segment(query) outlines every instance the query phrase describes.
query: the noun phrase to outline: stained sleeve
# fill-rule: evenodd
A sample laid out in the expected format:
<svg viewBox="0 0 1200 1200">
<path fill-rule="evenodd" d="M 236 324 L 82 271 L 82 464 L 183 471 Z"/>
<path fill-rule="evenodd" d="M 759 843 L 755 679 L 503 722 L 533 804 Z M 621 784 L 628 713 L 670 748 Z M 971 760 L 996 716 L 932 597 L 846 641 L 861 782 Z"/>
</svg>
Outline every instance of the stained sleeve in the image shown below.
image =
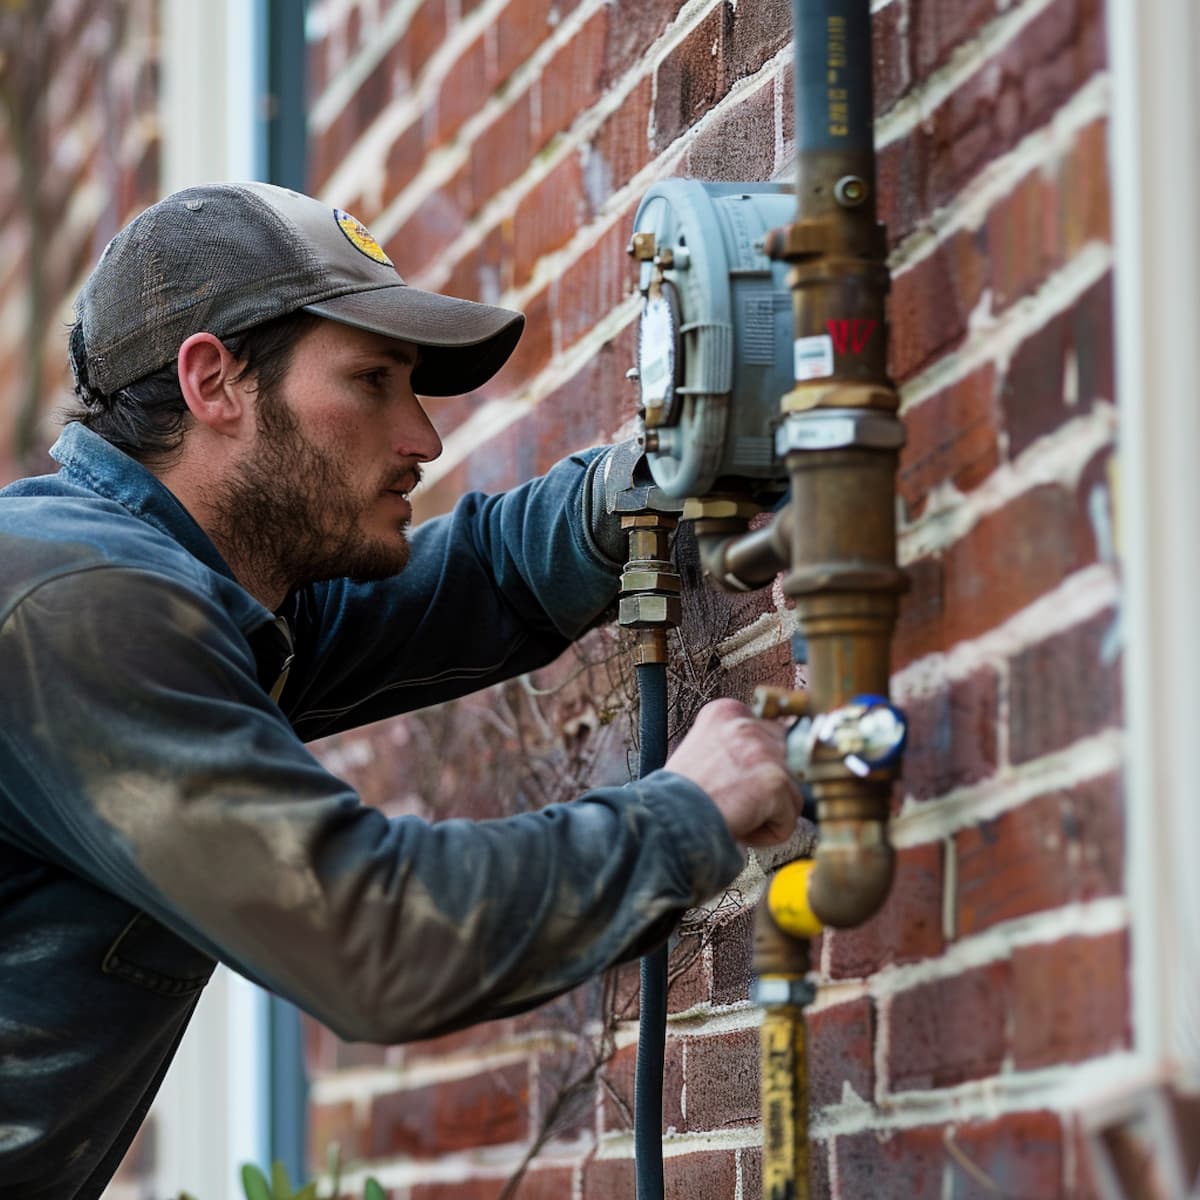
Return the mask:
<svg viewBox="0 0 1200 1200">
<path fill-rule="evenodd" d="M 297 653 L 282 704 L 303 739 L 309 740 L 465 694 L 549 663 L 614 604 L 621 565 L 606 557 L 593 537 L 592 477 L 602 466 L 602 449 L 565 458 L 542 477 L 496 496 L 469 492 L 451 512 L 415 527 L 409 565 L 393 579 L 364 583 L 341 580 L 309 586 L 290 601 Z"/>
<path fill-rule="evenodd" d="M 570 803 L 501 820 L 428 823 L 409 817 L 388 819 L 319 765 L 259 686 L 250 649 L 223 610 L 181 586 L 144 571 L 104 566 L 50 580 L 22 600 L 0 627 L 0 750 L 17 815 L 3 836 L 137 906 L 199 948 L 295 1002 L 346 1038 L 385 1042 L 422 1037 L 538 1004 L 663 936 L 672 917 L 718 890 L 736 874 L 742 859 L 711 799 L 690 781 L 662 771 L 633 786 L 597 789 Z"/>
</svg>

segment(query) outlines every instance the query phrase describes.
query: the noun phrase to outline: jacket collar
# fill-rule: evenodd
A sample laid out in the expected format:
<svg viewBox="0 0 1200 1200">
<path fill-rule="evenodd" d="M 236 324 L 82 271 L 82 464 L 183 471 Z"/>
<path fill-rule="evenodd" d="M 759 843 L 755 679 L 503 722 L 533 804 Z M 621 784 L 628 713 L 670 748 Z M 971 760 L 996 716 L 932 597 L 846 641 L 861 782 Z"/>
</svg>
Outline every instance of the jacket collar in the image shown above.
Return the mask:
<svg viewBox="0 0 1200 1200">
<path fill-rule="evenodd" d="M 68 424 L 49 453 L 61 465 L 60 475 L 65 481 L 85 488 L 124 507 L 134 515 L 169 536 L 209 568 L 236 583 L 235 576 L 205 532 L 169 489 L 141 464 L 78 422 Z"/>
</svg>

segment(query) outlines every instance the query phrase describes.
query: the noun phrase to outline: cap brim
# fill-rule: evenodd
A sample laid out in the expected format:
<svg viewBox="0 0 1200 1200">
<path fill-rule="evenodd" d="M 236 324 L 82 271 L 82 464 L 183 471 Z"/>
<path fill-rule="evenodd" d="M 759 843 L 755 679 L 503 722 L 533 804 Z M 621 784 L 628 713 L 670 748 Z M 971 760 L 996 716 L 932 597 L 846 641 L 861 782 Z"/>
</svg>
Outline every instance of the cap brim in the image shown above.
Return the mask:
<svg viewBox="0 0 1200 1200">
<path fill-rule="evenodd" d="M 412 377 L 415 392 L 429 396 L 449 396 L 469 392 L 485 384 L 507 362 L 521 335 L 526 318 L 519 312 L 429 292 L 401 284 L 351 293 L 305 305 L 304 310 L 328 319 L 415 344 L 423 351 Z"/>
</svg>

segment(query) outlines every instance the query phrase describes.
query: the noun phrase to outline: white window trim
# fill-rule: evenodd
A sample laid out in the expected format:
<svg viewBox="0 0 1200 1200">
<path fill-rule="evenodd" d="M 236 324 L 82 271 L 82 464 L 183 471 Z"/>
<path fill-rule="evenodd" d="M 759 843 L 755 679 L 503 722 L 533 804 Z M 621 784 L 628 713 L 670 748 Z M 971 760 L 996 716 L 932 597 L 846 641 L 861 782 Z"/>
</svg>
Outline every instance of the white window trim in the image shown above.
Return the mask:
<svg viewBox="0 0 1200 1200">
<path fill-rule="evenodd" d="M 1134 1049 L 1146 1079 L 1195 1086 L 1200 1078 L 1200 831 L 1196 754 L 1200 747 L 1200 304 L 1200 94 L 1194 69 L 1200 47 L 1200 25 L 1195 0 L 1110 0 L 1107 14 L 1113 83 L 1113 111 L 1110 143 L 1116 270 L 1115 331 L 1120 429 L 1119 523 L 1123 571 L 1124 683 L 1128 749 L 1126 810 L 1128 892 L 1131 906 Z"/>
</svg>

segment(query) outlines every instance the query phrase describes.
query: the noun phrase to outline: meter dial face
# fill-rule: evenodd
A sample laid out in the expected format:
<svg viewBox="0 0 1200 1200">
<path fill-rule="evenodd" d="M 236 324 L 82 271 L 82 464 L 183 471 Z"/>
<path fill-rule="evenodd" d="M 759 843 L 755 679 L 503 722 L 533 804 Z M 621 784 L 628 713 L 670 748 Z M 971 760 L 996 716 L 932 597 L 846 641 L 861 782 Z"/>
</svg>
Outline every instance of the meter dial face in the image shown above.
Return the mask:
<svg viewBox="0 0 1200 1200">
<path fill-rule="evenodd" d="M 676 385 L 680 370 L 678 298 L 673 284 L 664 281 L 661 285 L 650 289 L 643 307 L 639 324 L 638 357 L 638 371 L 641 403 L 645 413 L 644 421 L 648 428 L 671 423 L 675 418 Z"/>
</svg>

